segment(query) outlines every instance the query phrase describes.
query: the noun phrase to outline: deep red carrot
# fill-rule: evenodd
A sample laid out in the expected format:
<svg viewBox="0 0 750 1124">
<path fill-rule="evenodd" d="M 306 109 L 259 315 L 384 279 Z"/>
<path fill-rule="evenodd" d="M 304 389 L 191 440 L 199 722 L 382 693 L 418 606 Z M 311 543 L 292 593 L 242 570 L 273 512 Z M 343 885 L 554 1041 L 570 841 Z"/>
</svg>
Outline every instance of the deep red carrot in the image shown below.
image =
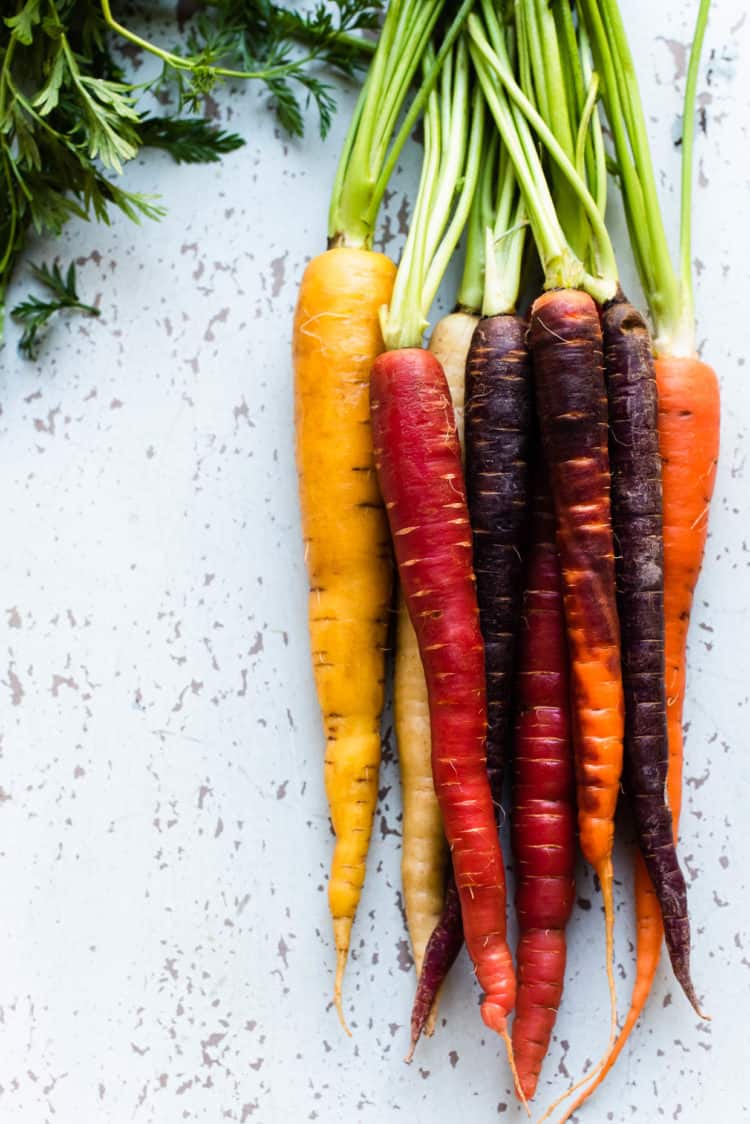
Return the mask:
<svg viewBox="0 0 750 1124">
<path fill-rule="evenodd" d="M 516 693 L 517 705 L 513 775 L 512 837 L 516 874 L 516 907 L 519 929 L 517 952 L 518 993 L 512 1040 L 520 1084 L 527 1099 L 533 1097 L 562 996 L 566 958 L 565 929 L 574 901 L 575 832 L 574 772 L 570 727 L 568 667 L 561 578 L 555 531 L 555 516 L 546 476 L 540 472 L 535 491 L 530 553 L 522 605 Z"/>
<path fill-rule="evenodd" d="M 561 290 L 544 293 L 532 307 L 529 339 L 533 357 L 537 407 L 543 447 L 549 467 L 556 515 L 558 544 L 562 570 L 566 628 L 570 655 L 573 708 L 572 720 L 577 786 L 578 821 L 581 850 L 599 877 L 605 909 L 609 990 L 614 995 L 612 959 L 614 921 L 612 847 L 623 750 L 624 704 L 620 660 L 620 636 L 616 602 L 614 552 L 610 510 L 607 404 L 603 370 L 601 330 L 597 308 L 590 296 L 578 290 Z"/>
<path fill-rule="evenodd" d="M 668 753 L 665 667 L 664 566 L 661 461 L 659 453 L 657 387 L 651 339 L 642 315 L 620 295 L 601 310 L 609 410 L 613 529 L 615 534 L 619 616 L 621 624 L 623 682 L 625 694 L 625 744 L 624 777 L 633 812 L 640 849 L 660 904 L 667 946 L 676 976 L 697 1013 L 701 1013 L 690 975 L 690 930 L 685 879 L 679 865 L 673 834 L 672 814 L 666 799 Z"/>
<path fill-rule="evenodd" d="M 486 769 L 486 702 L 483 649 L 472 564 L 472 544 L 459 445 L 448 387 L 440 363 L 427 351 L 412 348 L 384 353 L 374 364 L 371 375 L 371 410 L 376 466 L 390 524 L 403 592 L 420 647 L 430 701 L 433 776 L 451 851 L 467 946 L 483 991 L 482 1016 L 487 1026 L 506 1035 L 506 1019 L 515 1002 L 515 975 L 506 939 L 505 878 Z"/>
</svg>

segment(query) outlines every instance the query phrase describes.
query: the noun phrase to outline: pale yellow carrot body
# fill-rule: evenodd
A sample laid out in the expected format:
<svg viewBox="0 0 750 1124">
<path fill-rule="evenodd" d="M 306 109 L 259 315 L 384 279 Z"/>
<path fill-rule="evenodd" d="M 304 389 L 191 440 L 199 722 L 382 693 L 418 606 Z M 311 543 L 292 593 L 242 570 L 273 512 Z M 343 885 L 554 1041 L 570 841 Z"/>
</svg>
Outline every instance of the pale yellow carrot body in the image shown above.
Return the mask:
<svg viewBox="0 0 750 1124">
<path fill-rule="evenodd" d="M 447 850 L 441 816 L 432 778 L 430 724 L 427 690 L 415 633 L 401 595 L 399 597 L 394 683 L 394 718 L 400 765 L 403 799 L 402 879 L 405 911 L 417 976 L 421 971 L 426 945 L 441 914 L 444 905 Z M 459 438 L 463 438 L 464 376 L 466 358 L 478 317 L 460 312 L 445 317 L 436 325 L 429 346 L 443 366 L 453 401 Z M 430 1033 L 436 1013 L 436 1004 L 425 1032 Z"/>
<path fill-rule="evenodd" d="M 369 376 L 371 364 L 383 348 L 377 310 L 390 299 L 396 267 L 385 255 L 343 247 L 327 251 L 310 262 L 302 280 L 294 324 L 295 411 L 297 457 L 306 563 L 310 580 L 309 623 L 314 675 L 326 735 L 325 784 L 336 839 L 328 888 L 337 959 L 334 999 L 343 1023 L 341 989 L 353 922 L 362 889 L 377 792 L 381 746 L 380 721 L 384 698 L 385 649 L 392 587 L 391 541 L 374 470 L 369 408 Z"/>
</svg>

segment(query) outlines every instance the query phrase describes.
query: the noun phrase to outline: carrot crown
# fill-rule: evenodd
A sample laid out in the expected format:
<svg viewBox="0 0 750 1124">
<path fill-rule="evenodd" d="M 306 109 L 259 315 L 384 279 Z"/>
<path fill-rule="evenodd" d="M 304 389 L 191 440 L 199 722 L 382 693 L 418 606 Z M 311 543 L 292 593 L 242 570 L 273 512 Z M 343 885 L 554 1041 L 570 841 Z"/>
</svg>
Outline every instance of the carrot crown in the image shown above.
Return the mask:
<svg viewBox="0 0 750 1124">
<path fill-rule="evenodd" d="M 514 168 L 544 271 L 546 288 L 581 287 L 600 302 L 611 298 L 617 289 L 617 271 L 612 246 L 599 208 L 572 161 L 516 80 L 506 41 L 506 35 L 491 0 L 480 0 L 485 24 L 477 15 L 471 14 L 467 23 L 471 53 L 486 99 Z M 543 142 L 590 224 L 593 268 L 588 270 L 571 245 L 558 216 L 537 147 L 537 137 Z M 522 52 L 522 65 L 529 65 Z"/>
<path fill-rule="evenodd" d="M 381 309 L 381 324 L 385 345 L 389 349 L 420 346 L 427 323 L 426 317 L 468 217 L 479 176 L 484 128 L 484 105 L 479 91 L 470 94 L 470 68 L 468 46 L 462 36 L 445 59 L 438 87 L 429 94 L 424 119 L 424 158 L 412 220 L 397 273 L 391 303 Z M 426 73 L 434 66 L 434 55 L 428 49 L 424 62 Z"/>
<path fill-rule="evenodd" d="M 662 354 L 692 356 L 695 352 L 694 300 L 691 263 L 692 162 L 695 126 L 695 108 L 697 76 L 711 0 L 700 0 L 686 83 L 683 122 L 679 275 L 672 261 L 659 203 L 644 114 L 632 57 L 616 0 L 579 0 L 579 7 L 589 35 L 602 84 L 602 95 L 612 134 L 632 249 L 654 325 L 656 351 Z"/>
<path fill-rule="evenodd" d="M 423 81 L 395 137 L 393 137 L 401 111 L 446 0 L 395 0 L 389 5 L 375 53 L 357 104 L 342 151 L 333 188 L 329 216 L 329 244 L 371 248 L 376 218 L 386 187 L 402 149 L 436 83 L 443 63 L 450 51 L 475 0 L 463 0 L 442 41 L 437 55 L 431 54 L 431 65 L 423 71 Z"/>
</svg>

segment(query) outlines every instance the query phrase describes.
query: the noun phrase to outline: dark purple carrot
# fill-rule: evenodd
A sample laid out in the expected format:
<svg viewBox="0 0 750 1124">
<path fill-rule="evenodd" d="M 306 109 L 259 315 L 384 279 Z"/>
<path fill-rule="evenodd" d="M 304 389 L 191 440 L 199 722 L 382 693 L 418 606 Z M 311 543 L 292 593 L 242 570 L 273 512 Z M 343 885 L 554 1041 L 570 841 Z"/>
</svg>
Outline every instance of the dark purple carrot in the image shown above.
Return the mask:
<svg viewBox="0 0 750 1124">
<path fill-rule="evenodd" d="M 701 1012 L 690 976 L 690 933 L 686 886 L 674 845 L 672 815 L 666 799 L 668 752 L 664 643 L 664 569 L 661 464 L 658 439 L 658 400 L 652 344 L 644 318 L 620 293 L 603 307 L 601 316 L 609 408 L 613 530 L 615 539 L 618 605 L 621 625 L 622 664 L 625 699 L 625 735 L 624 780 L 631 802 L 640 848 L 661 907 L 667 946 L 675 975 L 696 1011 Z"/>
<path fill-rule="evenodd" d="M 428 941 L 411 1014 L 411 1042 L 406 1061 L 411 1061 L 417 1044 L 427 1024 L 439 991 L 463 944 L 463 931 L 459 898 L 451 866 L 446 882 L 445 904 L 441 916 Z"/>
<path fill-rule="evenodd" d="M 467 361 L 465 427 L 467 489 L 473 536 L 474 560 L 481 627 L 485 645 L 488 712 L 487 767 L 497 817 L 500 811 L 512 699 L 513 665 L 521 594 L 523 549 L 528 519 L 531 406 L 531 378 L 529 354 L 525 343 L 526 325 L 519 316 L 499 315 L 482 319 L 475 330 Z"/>
</svg>

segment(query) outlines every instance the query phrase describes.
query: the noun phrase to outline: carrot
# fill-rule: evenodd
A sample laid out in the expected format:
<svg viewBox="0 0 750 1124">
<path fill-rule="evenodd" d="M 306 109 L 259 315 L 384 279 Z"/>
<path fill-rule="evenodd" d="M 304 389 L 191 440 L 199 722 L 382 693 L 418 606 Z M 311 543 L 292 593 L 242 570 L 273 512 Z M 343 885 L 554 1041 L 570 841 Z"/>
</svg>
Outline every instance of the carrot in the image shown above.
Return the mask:
<svg viewBox="0 0 750 1124">
<path fill-rule="evenodd" d="M 528 466 L 531 405 L 530 364 L 525 342 L 526 326 L 521 318 L 506 314 L 482 318 L 475 332 L 467 363 L 467 478 L 474 547 L 474 564 L 486 663 L 488 708 L 487 764 L 496 815 L 500 815 L 509 724 L 514 653 L 521 591 L 522 559 L 528 512 Z"/>
<path fill-rule="evenodd" d="M 337 957 L 336 1004 L 341 1005 L 341 983 L 349 946 L 352 925 L 364 879 L 365 864 L 375 806 L 380 755 L 380 720 L 384 691 L 384 658 L 391 591 L 391 563 L 387 524 L 376 482 L 369 422 L 368 369 L 383 345 L 377 317 L 379 307 L 390 295 L 396 268 L 387 257 L 364 250 L 338 247 L 311 261 L 301 283 L 294 328 L 295 414 L 298 465 L 306 561 L 310 582 L 309 620 L 313 667 L 326 736 L 325 783 L 336 840 L 328 888 Z"/>
<path fill-rule="evenodd" d="M 508 693 L 517 596 L 515 590 L 521 548 L 520 533 L 525 517 L 524 501 L 529 403 L 528 370 L 523 342 L 524 325 L 513 317 L 498 315 L 515 304 L 520 273 L 524 236 L 512 167 L 507 159 L 497 160 L 497 136 L 491 140 L 469 218 L 464 275 L 458 293 L 459 308 L 482 309 L 486 317 L 477 324 L 478 317 L 455 312 L 438 324 L 430 345 L 432 351 L 444 332 L 461 327 L 462 388 L 465 367 L 468 387 L 472 387 L 469 460 L 474 467 L 479 501 L 475 510 L 485 518 L 485 542 L 492 545 L 481 550 L 475 534 L 475 563 L 482 557 L 487 569 L 475 565 L 486 656 L 492 651 L 497 658 L 488 661 L 487 677 L 488 695 L 498 677 L 503 677 Z M 410 1058 L 424 1026 L 429 1035 L 435 1022 L 437 993 L 463 942 L 460 911 L 456 906 L 457 898 L 452 878 L 446 891 L 445 906 L 425 957 L 412 1012 Z M 504 729 L 488 731 L 488 771 L 497 813 L 502 795 L 493 785 L 501 776 Z M 502 616 L 506 633 L 488 650 L 482 609 L 489 613 L 488 628 L 497 630 Z M 517 439 L 509 443 L 503 441 L 503 422 L 512 414 Z M 495 689 L 489 708 L 494 713 L 507 705 L 502 689 Z M 498 563 L 504 559 L 508 572 L 497 573 L 508 598 L 492 583 Z M 502 496 L 495 484 L 501 473 L 506 484 Z M 518 230 L 510 238 L 506 230 L 514 217 Z M 502 514 L 502 525 L 497 534 L 492 518 Z M 457 418 L 459 438 L 463 429 L 463 408 Z M 483 607 L 481 588 L 482 579 L 487 593 Z M 516 453 L 525 454 L 517 463 Z"/>
<path fill-rule="evenodd" d="M 708 514 L 715 481 L 719 446 L 719 391 L 715 371 L 697 359 L 666 357 L 656 360 L 656 376 L 659 395 L 659 449 L 662 459 L 662 483 L 664 499 L 665 650 L 669 755 L 667 778 L 667 798 L 672 814 L 674 839 L 676 843 L 682 799 L 683 730 L 682 721 L 686 685 L 685 658 L 692 602 L 703 559 L 708 527 Z M 611 1072 L 646 1005 L 658 967 L 664 934 L 660 906 L 641 854 L 636 857 L 635 880 L 636 932 L 636 975 L 627 1016 L 603 1068 L 563 1117 L 560 1124 L 580 1107 Z"/>
<path fill-rule="evenodd" d="M 514 654 L 521 594 L 522 562 L 528 519 L 531 406 L 531 373 L 524 320 L 515 315 L 525 234 L 525 211 L 518 192 L 513 165 L 505 152 L 500 153 L 498 204 L 493 231 L 487 231 L 486 264 L 482 316 L 474 334 L 466 365 L 466 471 L 481 627 L 485 643 L 488 709 L 487 757 L 490 786 L 499 820 L 502 799 L 506 745 L 509 735 Z"/>
<path fill-rule="evenodd" d="M 543 446 L 550 470 L 562 569 L 566 624 L 571 663 L 571 685 L 574 702 L 573 723 L 577 785 L 579 838 L 582 852 L 600 879 L 607 923 L 608 969 L 611 973 L 614 906 L 611 851 L 622 761 L 624 703 L 620 661 L 620 642 L 615 590 L 614 549 L 610 512 L 609 458 L 607 444 L 607 405 L 603 371 L 601 330 L 596 305 L 586 294 L 570 290 L 545 293 L 532 307 L 529 339 L 534 363 L 537 408 Z"/>
<path fill-rule="evenodd" d="M 520 1084 L 528 1100 L 533 1097 L 562 996 L 566 958 L 565 930 L 574 901 L 575 831 L 574 781 L 570 726 L 567 654 L 560 568 L 555 535 L 555 517 L 545 472 L 539 472 L 536 486 L 530 549 L 521 617 L 516 694 L 517 700 L 513 786 L 512 837 L 516 871 L 516 910 L 519 927 L 517 954 L 518 995 L 512 1037 Z"/>
<path fill-rule="evenodd" d="M 668 750 L 667 797 L 673 819 L 673 839 L 676 844 L 682 801 L 683 742 L 682 721 L 686 681 L 685 657 L 692 601 L 703 558 L 719 448 L 720 405 L 718 381 L 714 371 L 695 356 L 695 323 L 691 268 L 692 159 L 697 76 L 709 8 L 709 0 L 701 0 L 688 68 L 683 119 L 680 254 L 681 275 L 678 279 L 670 259 L 647 142 L 644 115 L 629 49 L 616 3 L 594 4 L 587 1 L 581 4 L 604 83 L 604 100 L 614 137 L 634 255 L 655 327 L 656 347 L 655 373 L 658 398 L 658 433 L 663 499 L 665 658 Z M 627 1017 L 606 1062 L 562 1119 L 561 1124 L 585 1102 L 611 1071 L 645 1007 L 659 963 L 663 934 L 661 910 L 643 859 L 638 855 L 635 862 L 636 974 Z"/>
<path fill-rule="evenodd" d="M 446 880 L 444 905 L 426 946 L 411 1015 L 411 1039 L 406 1061 L 410 1062 L 422 1033 L 431 1034 L 441 988 L 463 945 L 464 939 L 460 901 L 451 865 Z"/>
<path fill-rule="evenodd" d="M 426 315 L 469 212 L 481 160 L 484 112 L 480 94 L 469 97 L 469 54 L 462 39 L 441 75 L 440 94 L 430 97 L 425 117 L 423 166 L 415 207 L 389 307 L 383 311 L 384 340 L 389 349 L 375 361 L 371 374 L 371 415 L 378 477 L 386 506 L 403 595 L 419 644 L 429 699 L 433 778 L 452 859 L 467 947 L 484 994 L 481 1010 L 486 1025 L 502 1035 L 510 1052 L 506 1021 L 515 999 L 515 975 L 506 936 L 504 867 L 494 820 L 485 756 L 486 716 L 484 653 L 477 606 L 470 525 L 455 416 L 445 375 L 435 356 L 419 347 Z"/>
<path fill-rule="evenodd" d="M 578 820 L 582 851 L 599 876 L 604 903 L 607 982 L 610 996 L 610 1046 L 616 1034 L 616 992 L 614 976 L 614 914 L 612 856 L 615 811 L 621 770 L 624 716 L 611 521 L 606 399 L 602 362 L 602 340 L 596 304 L 612 300 L 617 290 L 617 271 L 612 246 L 601 212 L 601 189 L 595 200 L 567 152 L 515 79 L 503 28 L 492 0 L 480 0 L 487 34 L 475 13 L 467 20 L 473 58 L 487 101 L 513 164 L 544 273 L 545 293 L 533 305 L 528 340 L 532 355 L 538 419 L 553 490 L 562 573 L 573 699 L 572 725 L 578 793 Z M 556 211 L 538 151 L 537 137 L 544 143 L 577 199 L 589 229 L 586 258 L 596 266 L 591 274 L 576 253 Z M 520 73 L 529 73 L 528 42 L 519 38 Z"/>
<path fill-rule="evenodd" d="M 376 360 L 371 372 L 371 410 L 378 477 L 386 505 L 403 592 L 420 647 L 430 702 L 433 776 L 452 857 L 467 947 L 484 993 L 482 1016 L 487 1026 L 503 1034 L 515 997 L 515 979 L 506 937 L 504 868 L 496 831 L 485 757 L 486 709 L 483 647 L 471 559 L 471 536 L 459 446 L 448 388 L 441 366 L 431 353 L 411 347 L 385 353 Z"/>
<path fill-rule="evenodd" d="M 665 680 L 664 573 L 662 527 L 662 481 L 657 426 L 657 388 L 650 336 L 644 320 L 632 305 L 620 296 L 601 310 L 609 404 L 613 518 L 617 549 L 618 603 L 622 628 L 623 674 L 626 703 L 625 776 L 640 848 L 659 902 L 669 952 L 676 978 L 699 1015 L 699 1005 L 689 973 L 690 937 L 686 887 L 673 838 L 672 815 L 665 795 L 668 764 L 667 712 Z"/>
<path fill-rule="evenodd" d="M 397 156 L 438 76 L 442 62 L 467 12 L 457 15 L 394 141 L 390 141 L 407 91 L 443 4 L 443 0 L 407 0 L 389 9 L 342 154 L 330 204 L 329 250 L 309 263 L 302 280 L 294 323 L 295 410 L 297 458 L 305 553 L 310 588 L 309 623 L 315 683 L 326 735 L 325 783 L 336 840 L 328 889 L 336 952 L 334 1001 L 343 1026 L 342 985 L 353 923 L 365 875 L 365 864 L 377 794 L 387 621 L 391 598 L 392 566 L 387 527 L 375 475 L 369 419 L 368 369 L 383 346 L 378 310 L 391 298 L 395 268 L 391 261 L 370 249 L 377 211 Z"/>
<path fill-rule="evenodd" d="M 428 695 L 416 636 L 402 595 L 399 595 L 394 674 L 394 718 L 403 796 L 402 855 L 401 869 L 405 911 L 417 976 L 421 974 L 427 943 L 441 916 L 446 896 L 445 875 L 447 852 L 441 816 L 432 777 Z M 449 386 L 460 440 L 463 434 L 464 368 L 470 341 L 478 318 L 466 312 L 455 312 L 439 321 L 432 334 L 430 350 L 442 364 Z M 426 1006 L 425 1021 L 433 1007 L 435 996 L 421 999 Z"/>
</svg>

